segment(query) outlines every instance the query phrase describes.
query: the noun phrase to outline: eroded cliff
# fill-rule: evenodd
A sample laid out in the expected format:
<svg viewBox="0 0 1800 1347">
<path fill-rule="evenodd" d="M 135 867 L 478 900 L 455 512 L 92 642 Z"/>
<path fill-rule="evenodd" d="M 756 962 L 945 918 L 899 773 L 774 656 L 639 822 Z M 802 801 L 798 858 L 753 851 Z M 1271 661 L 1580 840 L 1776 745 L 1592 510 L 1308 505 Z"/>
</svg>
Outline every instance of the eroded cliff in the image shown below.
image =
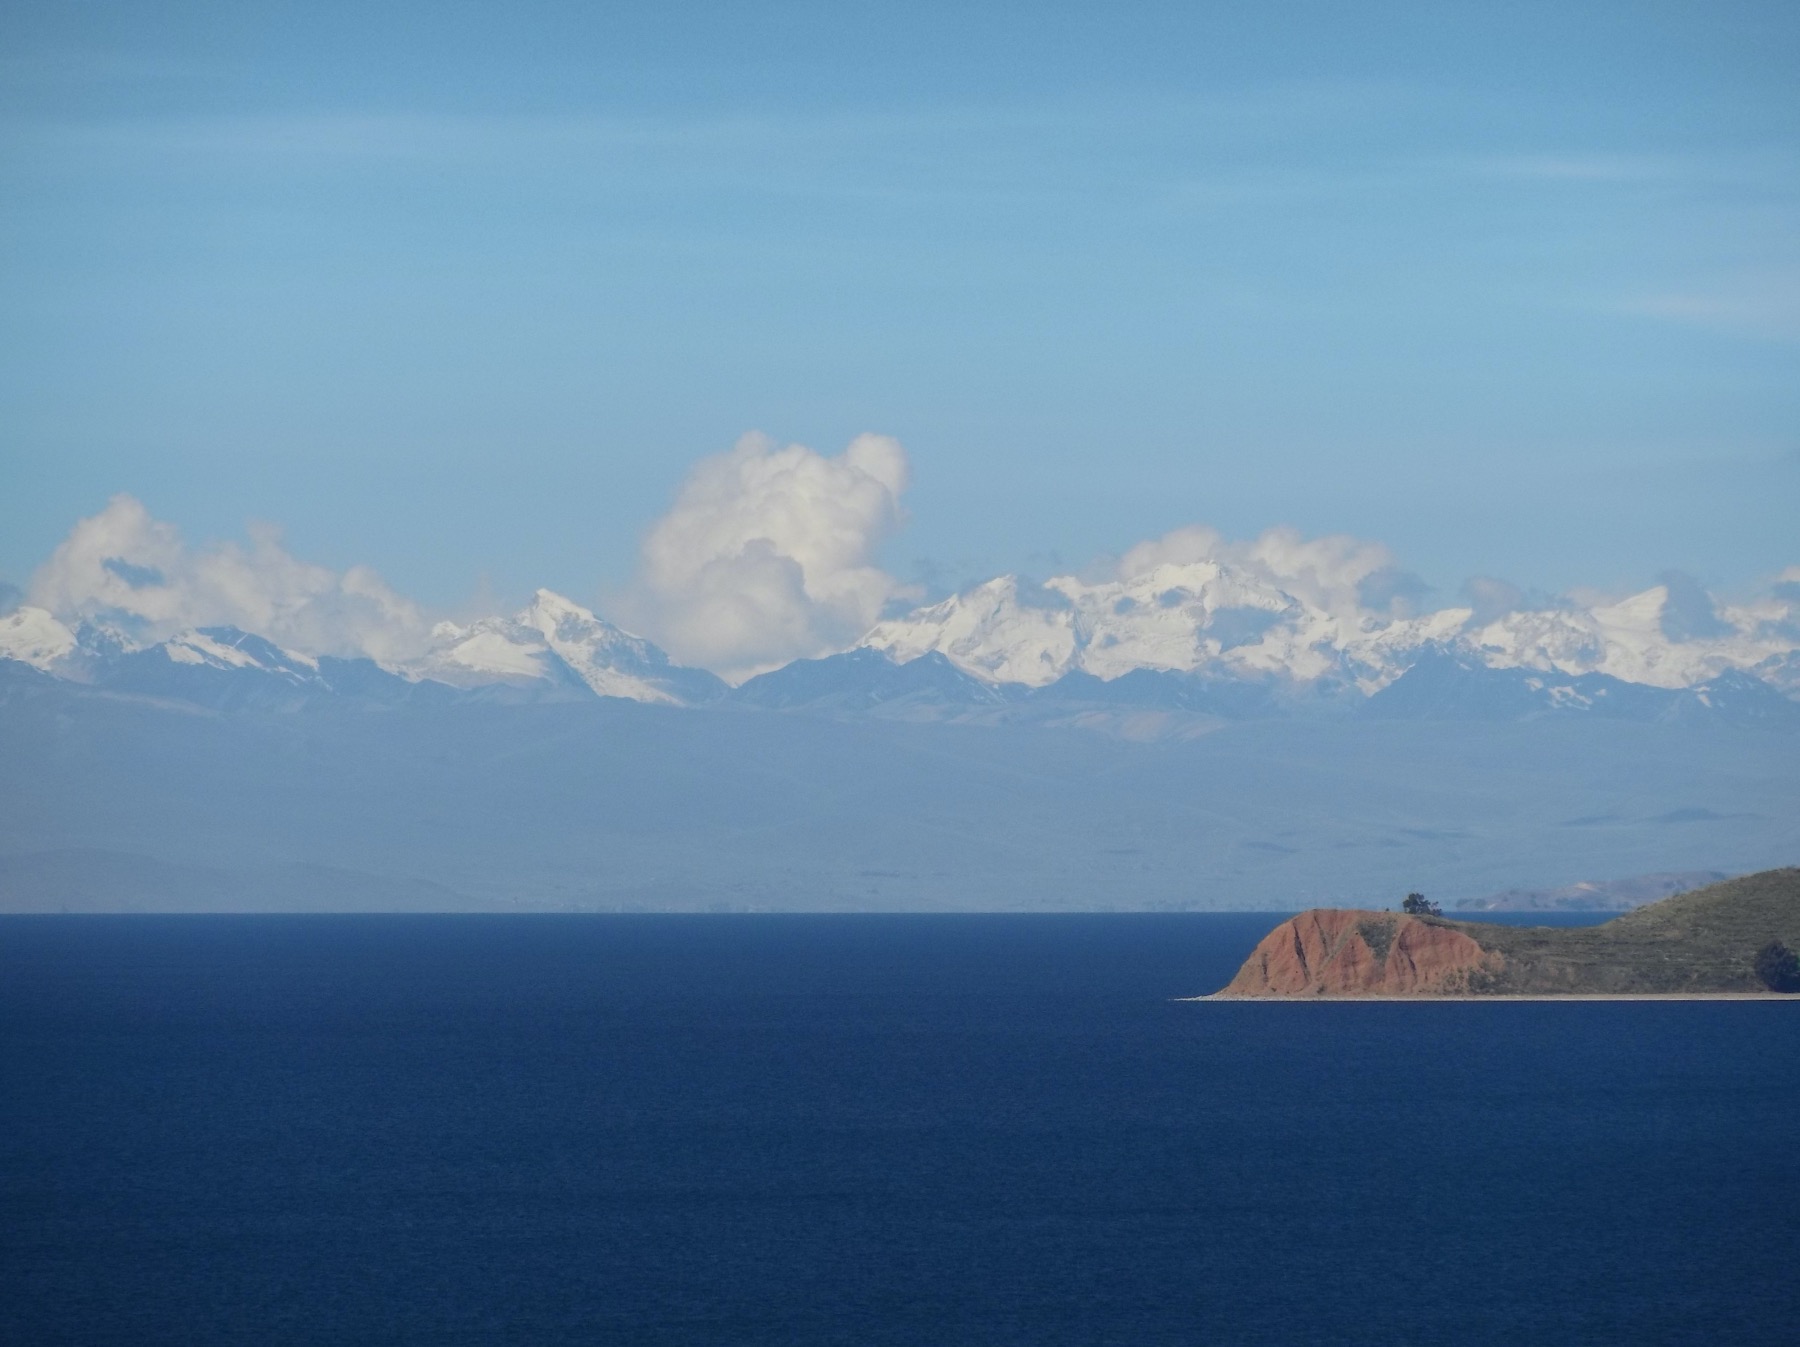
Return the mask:
<svg viewBox="0 0 1800 1347">
<path fill-rule="evenodd" d="M 1448 923 L 1392 913 L 1336 909 L 1313 909 L 1282 923 L 1265 937 L 1220 996 L 1456 995 L 1489 991 L 1506 964 L 1503 954 L 1485 948 L 1462 929 Z"/>
</svg>

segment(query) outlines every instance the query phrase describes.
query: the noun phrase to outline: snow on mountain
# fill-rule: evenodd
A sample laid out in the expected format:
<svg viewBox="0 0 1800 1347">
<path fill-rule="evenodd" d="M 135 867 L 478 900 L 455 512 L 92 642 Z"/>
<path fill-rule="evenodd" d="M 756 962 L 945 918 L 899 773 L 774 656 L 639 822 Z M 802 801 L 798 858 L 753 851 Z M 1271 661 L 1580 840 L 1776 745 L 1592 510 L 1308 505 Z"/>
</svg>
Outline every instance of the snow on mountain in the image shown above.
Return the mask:
<svg viewBox="0 0 1800 1347">
<path fill-rule="evenodd" d="M 1694 690 L 1684 715 L 1780 715 L 1757 699 L 1765 688 L 1800 702 L 1800 571 L 1783 575 L 1764 596 L 1724 605 L 1679 576 L 1615 602 L 1557 604 L 1482 616 L 1460 606 L 1417 615 L 1371 605 L 1356 585 L 1320 582 L 1301 568 L 1279 573 L 1251 558 L 1210 556 L 1199 560 L 1153 558 L 1110 579 L 1054 578 L 1039 586 L 1008 575 L 875 626 L 851 652 L 765 676 L 739 701 L 788 706 L 976 708 L 959 678 L 1032 695 L 1006 701 L 1012 715 L 1036 715 L 1054 705 L 1140 705 L 1227 716 L 1278 714 L 1299 704 L 1355 706 L 1419 668 L 1405 692 L 1385 701 L 1385 714 L 1536 715 L 1548 710 L 1649 714 L 1630 689 Z M 713 674 L 673 664 L 663 651 L 552 591 L 540 590 L 519 613 L 437 626 L 423 655 L 395 663 L 304 655 L 233 627 L 189 628 L 155 643 L 133 628 L 90 618 L 73 628 L 43 607 L 26 606 L 0 618 L 0 656 L 62 678 L 216 705 L 289 704 L 331 694 L 394 702 L 420 692 L 487 689 L 527 699 L 602 696 L 675 706 L 717 701 L 728 691 Z M 1530 675 L 1523 679 L 1482 678 L 1482 670 Z"/>
<path fill-rule="evenodd" d="M 1453 637 L 1469 619 L 1469 610 L 1457 609 L 1400 621 L 1355 608 L 1332 611 L 1230 562 L 1164 563 L 1120 580 L 1091 583 L 1060 576 L 1035 589 L 1013 576 L 993 580 L 925 609 L 876 625 L 862 643 L 904 661 L 935 650 L 975 677 L 1042 688 L 1074 670 L 1108 681 L 1136 670 L 1188 673 L 1202 672 L 1243 679 L 1311 684 L 1330 679 L 1372 691 L 1397 675 L 1410 651 Z"/>
<path fill-rule="evenodd" d="M 1440 648 L 1423 652 L 1406 672 L 1373 695 L 1363 707 L 1363 715 L 1376 719 L 1471 720 L 1507 721 L 1546 715 L 1577 715 L 1644 720 L 1659 719 L 1668 712 L 1677 694 L 1598 673 L 1571 674 L 1545 673 L 1525 668 L 1489 666 L 1471 651 Z"/>
<path fill-rule="evenodd" d="M 17 660 L 45 672 L 55 671 L 77 648 L 77 639 L 72 631 L 42 607 L 23 606 L 0 619 L 0 659 Z"/>
<path fill-rule="evenodd" d="M 409 697 L 409 689 L 470 690 L 501 685 L 531 696 L 602 696 L 668 704 L 691 704 L 722 696 L 724 686 L 710 673 L 674 665 L 659 648 L 617 628 L 561 596 L 541 589 L 527 607 L 512 617 L 485 618 L 465 626 L 442 622 L 433 632 L 434 645 L 422 658 L 381 666 L 371 660 L 308 656 L 233 627 L 189 628 L 161 641 L 146 641 L 105 622 L 85 621 L 73 631 L 45 609 L 26 606 L 0 619 L 0 659 L 17 660 L 54 675 L 119 691 L 178 697 L 208 705 L 285 704 L 342 693 L 386 702 Z"/>
<path fill-rule="evenodd" d="M 1065 575 L 1035 586 L 1009 575 L 874 627 L 861 643 L 902 661 L 935 651 L 969 674 L 990 682 L 1043 687 L 1074 671 L 1110 681 L 1136 670 L 1204 674 L 1298 688 L 1335 686 L 1371 695 L 1393 682 L 1427 650 L 1452 647 L 1493 668 L 1519 668 L 1563 675 L 1603 674 L 1625 683 L 1667 688 L 1693 687 L 1732 669 L 1748 670 L 1791 695 L 1800 691 L 1800 583 L 1780 583 L 1770 595 L 1740 606 L 1719 605 L 1692 584 L 1686 592 L 1667 582 L 1613 603 L 1513 611 L 1478 624 L 1472 609 L 1456 607 L 1416 616 L 1396 616 L 1350 601 L 1303 597 L 1262 573 L 1217 559 L 1155 566 L 1115 580 L 1089 582 Z"/>
<path fill-rule="evenodd" d="M 107 620 L 85 619 L 72 629 L 45 609 L 26 606 L 0 619 L 0 659 L 16 660 L 61 678 L 120 691 L 182 695 L 205 690 L 199 701 L 214 701 L 219 690 L 231 685 L 243 690 L 259 679 L 266 685 L 330 694 L 348 671 L 352 681 L 368 682 L 358 666 L 379 674 L 372 660 L 320 658 L 288 650 L 265 638 L 228 625 L 188 628 L 160 641 L 149 640 Z M 235 685 L 219 681 L 224 675 L 237 676 Z"/>
<path fill-rule="evenodd" d="M 1670 688 L 1691 686 L 1729 669 L 1746 669 L 1793 652 L 1800 632 L 1793 624 L 1792 605 L 1766 601 L 1715 610 L 1698 621 L 1680 611 L 1666 583 L 1611 604 L 1511 613 L 1464 636 L 1465 642 L 1493 667 L 1521 667 L 1569 673 L 1604 673 L 1630 682 Z"/>
<path fill-rule="evenodd" d="M 1749 673 L 1733 669 L 1691 687 L 1671 688 L 1624 680 L 1606 673 L 1569 674 L 1518 667 L 1493 667 L 1468 650 L 1436 649 L 1424 652 L 1403 675 L 1379 691 L 1362 706 L 1362 714 L 1373 719 L 1473 720 L 1508 721 L 1570 715 L 1621 720 L 1722 723 L 1747 726 L 1800 727 L 1800 705 Z"/>
<path fill-rule="evenodd" d="M 111 690 L 178 699 L 218 709 L 238 708 L 289 709 L 335 695 L 336 690 L 320 668 L 321 661 L 283 649 L 267 640 L 228 626 L 187 630 L 163 642 L 138 649 L 127 649 L 90 639 L 84 652 L 86 680 Z"/>
<path fill-rule="evenodd" d="M 1800 726 L 1800 702 L 1748 671 L 1729 669 L 1703 683 L 1678 691 L 1682 701 L 1677 703 L 1676 715 L 1682 718 L 1707 718 L 1724 719 L 1739 724 Z"/>
<path fill-rule="evenodd" d="M 1769 657 L 1752 666 L 1750 672 L 1767 684 L 1778 689 L 1791 698 L 1800 700 L 1800 649 Z"/>
<path fill-rule="evenodd" d="M 465 688 L 497 684 L 583 687 L 596 695 L 675 705 L 715 699 L 724 686 L 710 673 L 675 665 L 659 647 L 619 629 L 588 610 L 551 591 L 540 588 L 529 605 L 514 616 L 484 618 L 466 626 L 445 622 L 433 629 L 433 647 L 427 655 L 399 668 L 408 678 L 427 678 Z"/>
<path fill-rule="evenodd" d="M 244 669 L 284 676 L 297 682 L 311 681 L 319 676 L 319 660 L 284 649 L 265 639 L 234 628 L 223 627 L 188 630 L 142 653 L 160 652 L 172 664 L 220 669 Z"/>
<path fill-rule="evenodd" d="M 363 659 L 315 658 L 287 650 L 268 640 L 233 627 L 190 628 L 160 642 L 143 642 L 104 622 L 84 621 L 71 632 L 61 623 L 48 630 L 41 619 L 34 619 L 35 626 L 49 631 L 54 656 L 35 665 L 56 678 L 117 693 L 176 700 L 215 709 L 247 708 L 290 709 L 353 691 L 361 697 L 390 701 L 407 698 L 414 686 Z M 15 640 L 0 643 L 0 654 L 13 659 L 33 653 Z M 54 634 L 57 629 L 67 634 L 66 642 Z"/>
<path fill-rule="evenodd" d="M 899 619 L 878 623 L 858 644 L 888 653 L 895 662 L 904 664 L 936 651 L 960 669 L 987 682 L 1044 686 L 1069 669 L 1080 646 L 1073 608 L 1053 589 L 1024 595 L 1019 578 L 1006 575 Z"/>
</svg>

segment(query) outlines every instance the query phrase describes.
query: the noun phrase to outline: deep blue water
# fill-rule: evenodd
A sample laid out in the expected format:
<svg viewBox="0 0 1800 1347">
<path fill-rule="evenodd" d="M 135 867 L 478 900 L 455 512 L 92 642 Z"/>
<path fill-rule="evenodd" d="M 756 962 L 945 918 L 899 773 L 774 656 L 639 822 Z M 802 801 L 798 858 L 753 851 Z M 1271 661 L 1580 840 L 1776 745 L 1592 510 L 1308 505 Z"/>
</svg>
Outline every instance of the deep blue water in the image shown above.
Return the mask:
<svg viewBox="0 0 1800 1347">
<path fill-rule="evenodd" d="M 1263 916 L 45 918 L 0 919 L 0 1342 L 94 1344 L 1334 1344 L 1793 1343 L 1800 1331 L 1800 1004 L 1177 1004 L 1168 998 L 1218 987 L 1273 919 Z"/>
</svg>

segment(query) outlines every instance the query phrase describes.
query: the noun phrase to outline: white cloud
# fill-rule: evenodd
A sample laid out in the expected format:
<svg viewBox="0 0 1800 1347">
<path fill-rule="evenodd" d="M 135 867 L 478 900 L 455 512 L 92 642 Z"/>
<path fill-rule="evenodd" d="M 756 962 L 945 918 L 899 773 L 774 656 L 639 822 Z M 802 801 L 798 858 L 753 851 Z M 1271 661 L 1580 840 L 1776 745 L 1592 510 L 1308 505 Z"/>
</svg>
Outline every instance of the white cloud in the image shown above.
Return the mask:
<svg viewBox="0 0 1800 1347">
<path fill-rule="evenodd" d="M 1130 548 L 1118 563 L 1118 579 L 1129 580 L 1163 565 L 1188 565 L 1210 561 L 1238 567 L 1335 616 L 1349 616 L 1370 608 L 1391 616 L 1408 616 L 1424 587 L 1397 566 L 1394 556 L 1384 545 L 1344 534 L 1308 539 L 1291 527 L 1273 527 L 1250 542 L 1231 542 L 1209 526 L 1188 526 Z"/>
<path fill-rule="evenodd" d="M 117 495 L 98 514 L 80 520 L 32 579 L 29 599 L 69 624 L 90 618 L 118 626 L 141 640 L 159 640 L 195 626 L 236 626 L 308 655 L 369 656 L 387 663 L 407 659 L 423 650 L 429 627 L 418 607 L 389 588 L 373 570 L 358 566 L 341 573 L 297 559 L 286 551 L 274 526 L 252 525 L 248 548 L 227 541 L 203 550 L 189 548 L 174 525 L 156 519 L 133 496 Z"/>
<path fill-rule="evenodd" d="M 836 458 L 796 445 L 780 447 L 763 435 L 751 434 L 726 453 L 702 460 L 689 474 L 669 512 L 652 526 L 643 543 L 638 577 L 621 602 L 629 621 L 661 644 L 679 662 L 701 665 L 735 681 L 797 658 L 816 657 L 848 648 L 870 628 L 888 601 L 907 592 L 872 560 L 874 548 L 903 521 L 900 499 L 908 480 L 907 456 L 897 440 L 873 434 L 860 435 Z"/>
<path fill-rule="evenodd" d="M 1462 585 L 1462 598 L 1471 611 L 1471 623 L 1477 627 L 1483 627 L 1510 614 L 1530 609 L 1531 601 L 1522 589 L 1508 581 L 1490 576 L 1473 576 Z"/>
</svg>

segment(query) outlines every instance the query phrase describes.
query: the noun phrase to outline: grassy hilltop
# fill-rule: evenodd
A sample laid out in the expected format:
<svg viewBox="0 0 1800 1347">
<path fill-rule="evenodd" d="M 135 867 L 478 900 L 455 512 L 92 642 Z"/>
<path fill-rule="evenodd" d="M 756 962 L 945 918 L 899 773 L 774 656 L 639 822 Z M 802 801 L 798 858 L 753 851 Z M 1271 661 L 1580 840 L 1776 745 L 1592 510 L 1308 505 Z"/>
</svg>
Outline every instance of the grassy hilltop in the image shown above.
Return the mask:
<svg viewBox="0 0 1800 1347">
<path fill-rule="evenodd" d="M 1505 965 L 1482 990 L 1498 994 L 1752 992 L 1766 991 L 1751 967 L 1758 951 L 1773 939 L 1800 950 L 1800 868 L 1783 868 L 1740 877 L 1657 902 L 1590 928 L 1511 927 L 1478 923 L 1451 923 L 1486 949 L 1504 955 Z"/>
</svg>

